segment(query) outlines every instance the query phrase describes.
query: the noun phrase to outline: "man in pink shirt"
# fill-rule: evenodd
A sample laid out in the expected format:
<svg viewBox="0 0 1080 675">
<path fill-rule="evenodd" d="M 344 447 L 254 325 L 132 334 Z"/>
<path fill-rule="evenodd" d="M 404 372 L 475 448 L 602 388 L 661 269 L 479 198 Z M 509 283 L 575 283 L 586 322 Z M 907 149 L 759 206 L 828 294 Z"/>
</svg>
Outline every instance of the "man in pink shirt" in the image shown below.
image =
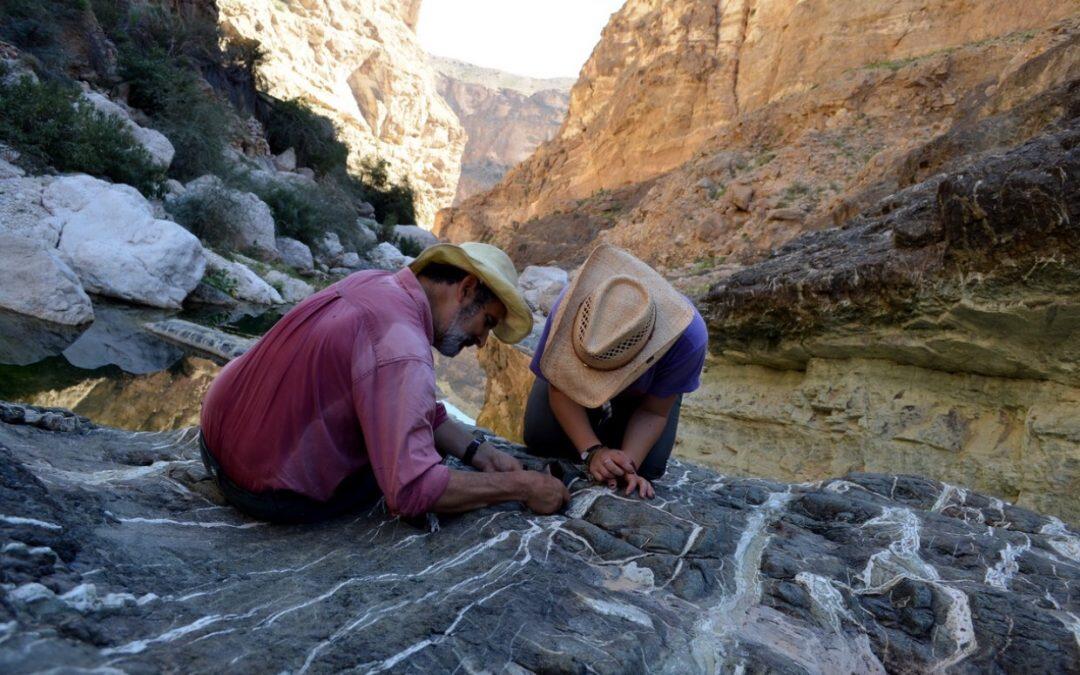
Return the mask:
<svg viewBox="0 0 1080 675">
<path fill-rule="evenodd" d="M 489 330 L 506 343 L 518 342 L 532 330 L 531 313 L 517 289 L 517 273 L 504 252 L 487 244 L 469 243 L 458 246 L 443 243 L 426 249 L 409 267 L 396 272 L 366 271 L 353 274 L 296 305 L 249 351 L 224 367 L 205 397 L 201 417 L 203 458 L 229 502 L 252 517 L 277 522 L 312 522 L 362 508 L 384 496 L 391 512 L 413 517 L 429 512 L 460 512 L 504 501 L 521 501 L 537 513 L 554 513 L 570 498 L 562 482 L 546 473 L 524 470 L 516 459 L 473 435 L 472 430 L 449 418 L 436 397 L 432 347 L 451 357 L 467 346 L 484 346 Z M 448 452 L 482 472 L 452 470 L 441 462 Z"/>
</svg>

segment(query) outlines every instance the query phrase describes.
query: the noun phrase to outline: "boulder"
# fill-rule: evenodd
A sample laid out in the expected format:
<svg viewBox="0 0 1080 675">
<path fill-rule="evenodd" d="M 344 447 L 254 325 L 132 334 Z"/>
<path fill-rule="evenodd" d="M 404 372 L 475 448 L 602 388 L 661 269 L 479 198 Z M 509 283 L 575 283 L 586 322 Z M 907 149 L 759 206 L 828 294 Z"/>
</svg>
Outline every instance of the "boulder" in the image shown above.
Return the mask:
<svg viewBox="0 0 1080 675">
<path fill-rule="evenodd" d="M 309 184 L 315 182 L 316 177 L 315 172 L 311 168 L 305 167 L 300 167 L 296 169 L 295 174 L 300 177 L 306 180 Z"/>
<path fill-rule="evenodd" d="M 0 232 L 0 307 L 55 323 L 74 326 L 93 321 L 94 315 L 91 302 L 74 271 L 62 260 L 56 249 L 47 247 L 43 243 L 13 234 Z"/>
<path fill-rule="evenodd" d="M 0 181 L 0 231 L 23 236 L 39 242 L 48 247 L 56 247 L 60 237 L 61 224 L 43 204 L 43 195 L 46 187 L 53 179 L 49 177 L 16 177 Z"/>
<path fill-rule="evenodd" d="M 369 261 L 373 267 L 386 270 L 396 270 L 402 268 L 406 263 L 405 256 L 395 247 L 391 244 L 386 242 L 382 242 L 368 252 L 367 256 Z"/>
<path fill-rule="evenodd" d="M 163 134 L 153 129 L 143 127 L 133 121 L 130 112 L 101 93 L 94 91 L 87 91 L 82 94 L 83 99 L 97 110 L 106 115 L 120 119 L 131 133 L 135 140 L 147 150 L 156 165 L 166 169 L 171 163 L 175 154 L 175 149 L 167 137 Z"/>
<path fill-rule="evenodd" d="M 378 243 L 378 238 L 377 233 L 380 226 L 375 220 L 360 217 L 356 222 L 359 245 L 362 249 L 373 247 Z"/>
<path fill-rule="evenodd" d="M 296 170 L 297 166 L 297 159 L 295 150 L 290 147 L 280 154 L 273 157 L 273 162 L 276 169 L 281 172 L 291 172 Z"/>
<path fill-rule="evenodd" d="M 204 250 L 196 237 L 176 223 L 154 218 L 151 204 L 131 186 L 112 184 L 82 174 L 56 178 L 45 187 L 42 197 L 43 205 L 52 215 L 60 229 L 59 249 L 70 258 L 71 264 L 87 291 L 157 307 L 177 308 L 202 277 L 205 265 Z"/>
<path fill-rule="evenodd" d="M 25 171 L 20 167 L 6 160 L 0 155 L 0 180 L 3 180 L 25 176 Z"/>
<path fill-rule="evenodd" d="M 219 177 L 206 175 L 187 183 L 183 194 L 170 202 L 170 208 L 180 208 L 191 200 L 216 200 L 214 208 L 219 209 L 228 215 L 228 232 L 219 234 L 222 244 L 238 250 L 252 250 L 264 259 L 276 259 L 279 255 L 275 239 L 275 225 L 271 209 L 253 193 L 232 189 L 225 186 Z"/>
<path fill-rule="evenodd" d="M 415 225 L 398 225 L 394 227 L 394 232 L 397 237 L 401 239 L 412 239 L 422 250 L 434 245 L 440 243 L 439 238 L 429 231 Z"/>
<path fill-rule="evenodd" d="M 353 251 L 348 251 L 339 256 L 337 261 L 340 266 L 352 269 L 356 269 L 360 267 L 362 263 L 359 254 Z"/>
<path fill-rule="evenodd" d="M 358 215 L 362 218 L 373 219 L 375 215 L 375 209 L 373 205 L 367 202 L 361 202 L 356 205 Z"/>
<path fill-rule="evenodd" d="M 4 554 L 3 655 L 6 671 L 159 671 L 163 664 L 183 664 L 185 670 L 285 671 L 450 672 L 464 664 L 513 664 L 505 672 L 694 673 L 1074 672 L 1080 653 L 1075 632 L 1080 576 L 1080 535 L 1061 521 L 949 484 L 914 476 L 856 473 L 820 481 L 793 484 L 724 475 L 673 459 L 655 485 L 656 499 L 647 502 L 591 483 L 571 464 L 554 464 L 572 496 L 564 511 L 541 518 L 515 502 L 427 521 L 423 530 L 376 507 L 314 525 L 266 525 L 229 508 L 203 468 L 194 429 L 138 434 L 96 425 L 68 411 L 0 403 L 0 547 Z M 544 462 L 496 438 L 494 442 L 533 470 Z"/>
<path fill-rule="evenodd" d="M 255 304 L 269 305 L 274 304 L 283 304 L 284 300 L 278 291 L 247 266 L 239 262 L 231 261 L 212 251 L 206 250 L 206 263 L 207 275 L 215 279 L 215 285 L 222 286 L 219 290 L 224 290 L 237 299 Z"/>
<path fill-rule="evenodd" d="M 755 193 L 753 186 L 741 183 L 735 183 L 728 186 L 727 193 L 729 203 L 736 208 L 742 211 L 749 211 L 750 205 Z"/>
<path fill-rule="evenodd" d="M 286 303 L 297 303 L 314 293 L 315 289 L 309 284 L 301 280 L 283 273 L 277 270 L 269 270 L 263 277 L 269 284 L 277 290 Z"/>
<path fill-rule="evenodd" d="M 337 234 L 333 232 L 326 232 L 318 244 L 316 255 L 320 262 L 327 264 L 332 263 L 346 252 Z"/>
<path fill-rule="evenodd" d="M 312 272 L 314 268 L 313 256 L 310 248 L 305 244 L 295 239 L 284 237 L 277 237 L 275 241 L 278 252 L 283 263 L 301 272 L 308 273 Z"/>
<path fill-rule="evenodd" d="M 519 276 L 518 284 L 523 296 L 533 309 L 546 315 L 550 314 L 552 306 L 558 298 L 563 289 L 569 281 L 569 274 L 561 268 L 544 266 L 527 266 Z"/>
</svg>

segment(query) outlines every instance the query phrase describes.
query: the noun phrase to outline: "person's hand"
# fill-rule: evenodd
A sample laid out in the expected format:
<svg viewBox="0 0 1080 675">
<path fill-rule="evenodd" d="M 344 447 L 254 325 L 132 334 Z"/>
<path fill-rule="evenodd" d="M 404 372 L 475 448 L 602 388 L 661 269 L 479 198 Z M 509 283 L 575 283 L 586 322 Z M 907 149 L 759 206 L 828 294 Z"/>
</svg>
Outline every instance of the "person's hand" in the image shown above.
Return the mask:
<svg viewBox="0 0 1080 675">
<path fill-rule="evenodd" d="M 594 452 L 589 459 L 589 464 L 586 468 L 597 482 L 610 482 L 628 475 L 636 474 L 636 467 L 632 459 L 620 450 L 605 447 Z"/>
<path fill-rule="evenodd" d="M 527 480 L 525 497 L 523 501 L 528 508 L 538 514 L 547 515 L 559 510 L 570 501 L 570 494 L 564 483 L 547 472 L 531 471 L 526 471 Z"/>
<path fill-rule="evenodd" d="M 478 449 L 472 460 L 472 467 L 484 472 L 497 472 L 520 471 L 523 467 L 519 460 L 508 454 L 497 449 L 489 443 L 484 442 Z"/>
<path fill-rule="evenodd" d="M 655 492 L 650 482 L 639 475 L 635 474 L 630 474 L 625 477 L 626 484 L 625 495 L 629 496 L 636 490 L 641 498 L 651 499 L 655 496 Z"/>
</svg>

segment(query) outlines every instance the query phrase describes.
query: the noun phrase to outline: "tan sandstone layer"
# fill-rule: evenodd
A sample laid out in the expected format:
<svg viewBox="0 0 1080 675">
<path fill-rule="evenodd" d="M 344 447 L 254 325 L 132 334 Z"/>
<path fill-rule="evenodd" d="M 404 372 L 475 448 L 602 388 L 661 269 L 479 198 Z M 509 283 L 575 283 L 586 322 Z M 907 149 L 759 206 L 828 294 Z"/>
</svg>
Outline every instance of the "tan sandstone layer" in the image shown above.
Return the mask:
<svg viewBox="0 0 1080 675">
<path fill-rule="evenodd" d="M 510 168 L 529 157 L 540 144 L 553 138 L 563 122 L 569 102 L 569 90 L 574 80 L 528 78 L 481 67 L 446 58 L 430 57 L 431 63 L 438 73 L 438 90 L 462 123 L 468 138 L 462 160 L 461 173 L 454 204 L 494 186 Z"/>
<path fill-rule="evenodd" d="M 284 99 L 300 98 L 337 123 L 340 137 L 350 147 L 350 162 L 354 167 L 367 158 L 386 158 L 395 179 L 407 178 L 416 191 L 418 223 L 430 226 L 438 209 L 453 202 L 466 135 L 453 112 L 435 89 L 435 77 L 413 31 L 421 1 L 395 2 L 388 0 L 299 0 L 287 3 L 274 0 L 219 0 L 219 20 L 226 32 L 260 40 L 267 52 L 265 62 L 260 66 L 261 84 L 273 96 Z"/>
<path fill-rule="evenodd" d="M 573 90 L 567 119 L 558 136 L 513 170 L 494 189 L 440 214 L 436 230 L 454 240 L 484 238 L 506 246 L 519 263 L 579 262 L 599 233 L 657 265 L 752 259 L 801 232 L 845 219 L 867 202 L 864 195 L 898 183 L 909 152 L 972 115 L 984 116 L 1076 76 L 1075 31 L 1077 3 L 1043 0 L 1022 3 L 1000 0 L 868 2 L 864 0 L 708 0 L 630 0 L 612 19 Z M 1027 65 L 1045 59 L 1037 76 Z"/>
</svg>

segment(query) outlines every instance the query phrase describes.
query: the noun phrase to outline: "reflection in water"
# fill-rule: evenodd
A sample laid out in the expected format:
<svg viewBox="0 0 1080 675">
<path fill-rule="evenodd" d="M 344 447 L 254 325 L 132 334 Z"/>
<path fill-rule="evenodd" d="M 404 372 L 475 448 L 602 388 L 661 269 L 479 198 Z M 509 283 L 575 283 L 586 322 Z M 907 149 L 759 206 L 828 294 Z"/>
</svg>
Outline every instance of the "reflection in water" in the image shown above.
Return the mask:
<svg viewBox="0 0 1080 675">
<path fill-rule="evenodd" d="M 86 330 L 88 326 L 73 327 L 56 324 L 0 309 L 0 364 L 28 365 L 59 354 L 75 341 Z M 0 378 L 0 387 L 4 383 Z"/>
<path fill-rule="evenodd" d="M 99 377 L 86 377 L 87 371 L 82 371 L 82 380 L 66 387 L 42 390 L 21 399 L 36 405 L 67 408 L 98 423 L 127 429 L 154 431 L 177 429 L 198 424 L 202 398 L 222 367 L 209 360 L 196 357 L 182 357 L 179 361 L 165 370 L 145 375 L 132 375 L 109 367 Z"/>
<path fill-rule="evenodd" d="M 109 365 L 116 365 L 124 372 L 134 374 L 145 374 L 160 371 L 178 362 L 184 355 L 183 350 L 147 333 L 142 327 L 142 323 L 161 319 L 176 313 L 163 311 L 143 310 L 100 305 L 94 308 L 96 317 L 88 330 L 63 352 L 63 356 L 75 367 L 90 370 Z"/>
</svg>

